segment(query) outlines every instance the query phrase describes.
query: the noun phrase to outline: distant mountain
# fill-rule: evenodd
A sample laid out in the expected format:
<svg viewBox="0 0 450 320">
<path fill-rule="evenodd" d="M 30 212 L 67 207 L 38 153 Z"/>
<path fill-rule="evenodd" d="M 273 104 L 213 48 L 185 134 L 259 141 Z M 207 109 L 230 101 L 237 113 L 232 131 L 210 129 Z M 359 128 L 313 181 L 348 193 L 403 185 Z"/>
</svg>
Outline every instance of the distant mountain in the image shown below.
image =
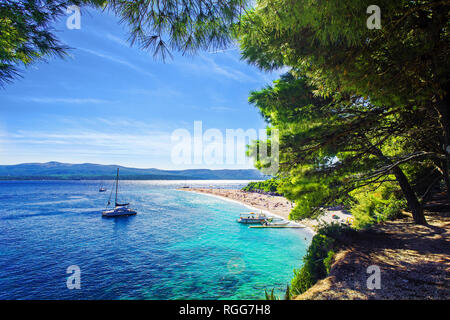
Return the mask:
<svg viewBox="0 0 450 320">
<path fill-rule="evenodd" d="M 126 180 L 261 180 L 267 177 L 254 169 L 245 169 L 235 170 L 229 169 L 219 170 L 199 169 L 177 170 L 162 170 L 153 168 L 145 169 L 130 168 L 116 165 L 103 165 L 86 163 L 82 164 L 71 164 L 55 162 L 48 162 L 46 163 L 27 163 L 15 165 L 0 165 L 0 180 L 48 180 L 52 179 L 61 180 L 72 180 L 76 179 L 97 180 L 106 180 L 115 178 L 117 168 L 120 168 L 120 178 Z"/>
</svg>

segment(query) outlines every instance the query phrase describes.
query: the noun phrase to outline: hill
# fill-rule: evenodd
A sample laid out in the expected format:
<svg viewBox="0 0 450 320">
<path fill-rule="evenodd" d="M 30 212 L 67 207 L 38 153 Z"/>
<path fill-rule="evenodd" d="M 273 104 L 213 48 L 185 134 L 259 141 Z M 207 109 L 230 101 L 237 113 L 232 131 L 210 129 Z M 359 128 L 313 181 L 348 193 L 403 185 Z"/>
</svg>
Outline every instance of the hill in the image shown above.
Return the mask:
<svg viewBox="0 0 450 320">
<path fill-rule="evenodd" d="M 45 163 L 28 163 L 13 165 L 0 165 L 0 180 L 48 180 L 52 179 L 59 180 L 85 179 L 90 180 L 111 179 L 115 178 L 117 168 L 120 168 L 120 175 L 121 179 L 127 180 L 258 180 L 265 179 L 265 176 L 255 169 L 238 169 L 240 170 L 228 169 L 217 170 L 203 169 L 171 170 L 162 170 L 153 168 L 147 169 L 143 169 L 133 168 L 115 165 L 104 165 L 87 163 L 81 164 L 72 164 L 56 162 L 49 162 Z"/>
</svg>

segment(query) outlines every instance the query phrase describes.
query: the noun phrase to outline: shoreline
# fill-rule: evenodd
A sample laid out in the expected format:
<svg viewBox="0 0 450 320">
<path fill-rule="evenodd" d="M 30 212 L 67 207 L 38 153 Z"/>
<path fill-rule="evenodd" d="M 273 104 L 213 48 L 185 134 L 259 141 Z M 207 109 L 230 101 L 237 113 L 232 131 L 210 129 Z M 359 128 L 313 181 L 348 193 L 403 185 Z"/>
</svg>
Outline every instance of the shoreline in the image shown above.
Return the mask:
<svg viewBox="0 0 450 320">
<path fill-rule="evenodd" d="M 284 219 L 294 225 L 301 226 L 306 230 L 313 235 L 316 235 L 313 224 L 300 222 L 289 219 L 289 213 L 291 209 L 287 204 L 290 203 L 286 198 L 279 196 L 272 196 L 233 189 L 218 189 L 196 188 L 188 187 L 190 188 L 180 188 L 175 190 L 184 191 L 206 195 L 243 205 L 253 211 L 258 212 L 262 212 L 268 215 Z M 270 208 L 271 204 L 274 209 Z"/>
</svg>

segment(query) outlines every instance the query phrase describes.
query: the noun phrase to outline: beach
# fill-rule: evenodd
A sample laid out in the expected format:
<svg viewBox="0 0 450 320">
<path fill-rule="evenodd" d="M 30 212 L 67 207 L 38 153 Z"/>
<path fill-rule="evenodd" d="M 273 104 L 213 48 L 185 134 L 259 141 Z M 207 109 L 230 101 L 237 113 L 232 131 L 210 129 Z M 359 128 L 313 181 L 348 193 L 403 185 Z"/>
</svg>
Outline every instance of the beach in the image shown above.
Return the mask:
<svg viewBox="0 0 450 320">
<path fill-rule="evenodd" d="M 252 208 L 268 213 L 307 227 L 312 233 L 315 233 L 315 229 L 320 223 L 343 222 L 348 222 L 351 217 L 349 213 L 343 210 L 327 210 L 319 219 L 304 219 L 300 221 L 294 221 L 289 218 L 289 214 L 295 205 L 283 196 L 278 196 L 232 189 L 206 188 L 187 187 L 178 190 L 207 194 L 220 197 L 228 200 L 240 202 L 241 203 Z M 338 219 L 332 218 L 334 216 L 340 218 Z"/>
</svg>

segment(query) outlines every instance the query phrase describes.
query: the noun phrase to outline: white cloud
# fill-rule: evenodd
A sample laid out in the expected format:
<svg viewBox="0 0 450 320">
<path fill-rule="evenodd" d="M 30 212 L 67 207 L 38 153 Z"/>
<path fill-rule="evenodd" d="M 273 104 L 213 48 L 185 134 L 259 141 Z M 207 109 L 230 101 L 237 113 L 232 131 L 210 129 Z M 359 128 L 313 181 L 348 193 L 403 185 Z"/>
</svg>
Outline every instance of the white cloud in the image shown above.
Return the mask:
<svg viewBox="0 0 450 320">
<path fill-rule="evenodd" d="M 62 119 L 65 128 L 51 131 L 47 129 L 37 130 L 17 130 L 13 132 L 0 131 L 0 143 L 12 149 L 17 153 L 24 153 L 35 152 L 35 156 L 45 153 L 49 156 L 63 154 L 77 156 L 81 154 L 99 155 L 106 154 L 128 156 L 146 156 L 150 158 L 156 156 L 168 157 L 172 146 L 171 139 L 172 132 L 167 127 L 161 131 L 156 125 L 130 119 L 112 118 L 94 118 L 90 119 L 76 118 Z"/>
<path fill-rule="evenodd" d="M 240 50 L 239 49 L 238 47 L 231 47 L 233 48 L 221 49 L 215 51 L 211 51 L 207 53 L 214 54 L 218 54 L 230 51 Z"/>
<path fill-rule="evenodd" d="M 129 134 L 125 133 L 126 129 L 123 125 L 117 128 L 117 133 L 106 132 L 91 130 L 87 130 L 80 132 L 50 132 L 30 131 L 20 130 L 15 133 L 9 133 L 3 136 L 1 141 L 18 146 L 22 145 L 25 147 L 36 146 L 40 149 L 44 146 L 48 146 L 53 151 L 58 152 L 58 148 L 78 149 L 82 149 L 86 153 L 91 154 L 108 153 L 112 153 L 132 155 L 165 155 L 170 154 L 171 142 L 170 137 L 172 133 L 158 132 L 150 132 L 138 134 Z"/>
<path fill-rule="evenodd" d="M 201 56 L 201 59 L 207 63 L 208 65 L 208 69 L 209 69 L 216 73 L 220 75 L 222 75 L 231 79 L 244 82 L 251 82 L 255 81 L 255 79 L 244 73 L 238 70 L 228 67 L 218 65 L 213 59 L 205 56 Z"/>
<path fill-rule="evenodd" d="M 132 119 L 110 118 L 97 118 L 85 119 L 76 117 L 64 119 L 65 129 L 51 130 L 47 128 L 28 130 L 0 131 L 0 146 L 9 151 L 1 159 L 2 163 L 14 164 L 15 163 L 56 161 L 74 163 L 89 162 L 107 164 L 115 163 L 137 167 L 153 167 L 179 169 L 187 166 L 173 163 L 170 156 L 174 145 L 172 138 L 172 128 L 161 123 L 157 126 L 153 123 L 149 124 L 143 121 L 136 121 Z M 199 164 L 199 167 L 234 168 L 251 167 L 249 163 L 223 164 L 211 164 L 205 163 Z"/>
<path fill-rule="evenodd" d="M 129 48 L 131 46 L 126 41 L 120 38 L 109 33 L 107 33 L 106 36 L 106 38 L 121 45 Z"/>
<path fill-rule="evenodd" d="M 212 110 L 217 111 L 236 111 L 236 109 L 230 107 L 222 106 L 214 106 L 209 108 Z"/>
<path fill-rule="evenodd" d="M 145 95 L 157 97 L 171 98 L 172 97 L 180 97 L 184 95 L 179 91 L 166 87 L 160 87 L 162 88 L 150 89 L 141 89 L 143 88 L 129 89 L 124 91 L 125 93 L 135 95 Z"/>
<path fill-rule="evenodd" d="M 54 98 L 48 97 L 44 98 L 32 97 L 24 97 L 20 99 L 27 101 L 39 103 L 57 103 L 78 104 L 96 104 L 113 103 L 113 101 L 103 100 L 105 99 L 85 98 Z"/>
<path fill-rule="evenodd" d="M 92 50 L 84 48 L 80 48 L 78 49 L 88 53 L 107 60 L 126 66 L 138 72 L 151 77 L 155 77 L 154 75 L 146 71 L 142 68 L 135 65 L 126 60 L 121 59 L 107 54 L 102 53 Z"/>
<path fill-rule="evenodd" d="M 191 71 L 198 75 L 209 75 L 213 74 L 230 79 L 235 81 L 244 82 L 259 82 L 258 77 L 254 77 L 249 75 L 234 68 L 228 66 L 220 65 L 215 62 L 213 58 L 204 55 L 200 55 L 196 58 L 200 59 L 193 62 L 189 62 L 186 60 L 180 62 L 179 60 L 175 59 L 173 63 L 178 68 Z"/>
</svg>

